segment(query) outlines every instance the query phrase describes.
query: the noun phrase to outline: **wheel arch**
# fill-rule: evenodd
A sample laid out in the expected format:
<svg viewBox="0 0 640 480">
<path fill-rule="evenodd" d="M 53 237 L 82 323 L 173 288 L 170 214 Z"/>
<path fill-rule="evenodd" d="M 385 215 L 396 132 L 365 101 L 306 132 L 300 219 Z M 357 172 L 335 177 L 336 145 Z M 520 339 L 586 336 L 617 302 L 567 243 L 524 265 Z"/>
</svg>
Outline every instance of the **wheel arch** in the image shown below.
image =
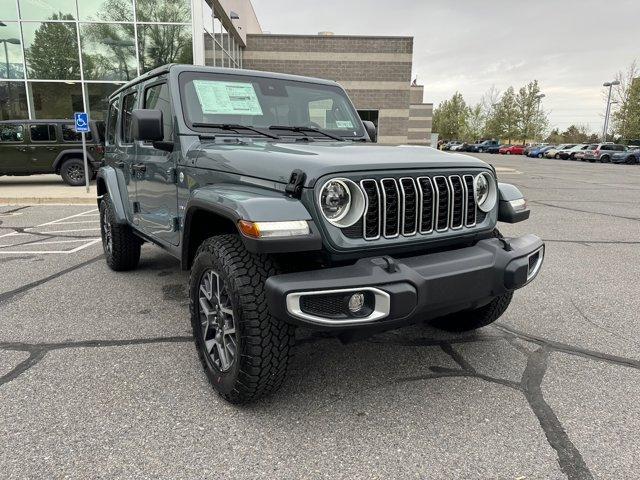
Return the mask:
<svg viewBox="0 0 640 480">
<path fill-rule="evenodd" d="M 53 163 L 53 169 L 56 174 L 59 174 L 63 163 L 69 159 L 76 158 L 82 160 L 83 158 L 83 149 L 72 149 L 70 150 L 64 150 L 58 154 L 56 158 Z M 87 151 L 87 159 L 89 164 L 95 163 L 93 156 Z"/>
</svg>

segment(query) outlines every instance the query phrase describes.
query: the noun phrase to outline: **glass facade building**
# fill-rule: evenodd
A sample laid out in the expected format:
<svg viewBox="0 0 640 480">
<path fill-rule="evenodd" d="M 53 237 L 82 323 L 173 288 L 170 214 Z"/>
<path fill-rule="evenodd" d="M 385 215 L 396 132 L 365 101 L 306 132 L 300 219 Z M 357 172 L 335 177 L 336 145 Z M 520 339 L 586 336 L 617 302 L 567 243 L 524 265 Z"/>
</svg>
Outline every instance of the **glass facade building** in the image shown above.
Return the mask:
<svg viewBox="0 0 640 480">
<path fill-rule="evenodd" d="M 93 120 L 104 119 L 107 96 L 121 85 L 141 74 L 167 63 L 191 63 L 230 67 L 241 67 L 243 42 L 233 25 L 232 16 L 225 13 L 217 0 L 0 0 L 0 120 L 21 119 L 71 118 L 76 111 L 88 110 Z"/>
</svg>

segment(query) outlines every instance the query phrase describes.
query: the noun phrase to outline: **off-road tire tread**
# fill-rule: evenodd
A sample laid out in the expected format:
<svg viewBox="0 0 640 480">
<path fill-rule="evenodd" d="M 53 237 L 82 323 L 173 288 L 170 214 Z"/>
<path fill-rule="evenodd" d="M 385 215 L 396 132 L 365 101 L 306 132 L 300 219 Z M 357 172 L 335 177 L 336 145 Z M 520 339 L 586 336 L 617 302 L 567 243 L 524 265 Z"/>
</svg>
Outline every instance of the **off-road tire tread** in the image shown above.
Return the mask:
<svg viewBox="0 0 640 480">
<path fill-rule="evenodd" d="M 60 167 L 60 174 L 64 182 L 70 186 L 85 186 L 85 181 L 77 183 L 73 182 L 68 176 L 65 169 L 70 163 L 74 162 L 78 162 L 82 164 L 82 168 L 84 169 L 84 161 L 76 157 L 72 157 L 65 160 Z"/>
<path fill-rule="evenodd" d="M 295 327 L 272 317 L 268 310 L 265 294 L 265 282 L 269 277 L 279 273 L 276 265 L 269 256 L 249 253 L 237 235 L 220 235 L 205 240 L 198 249 L 194 261 L 194 267 L 199 261 L 200 255 L 206 252 L 214 258 L 218 264 L 214 266 L 222 271 L 227 281 L 227 291 L 231 295 L 237 327 L 240 331 L 240 362 L 238 375 L 233 389 L 229 394 L 219 393 L 229 402 L 239 404 L 255 401 L 274 392 L 280 388 L 287 374 L 295 342 Z M 208 367 L 204 352 L 198 347 L 197 330 L 201 327 L 195 304 L 197 298 L 190 294 L 190 311 L 198 355 L 206 371 Z M 196 269 L 192 267 L 190 283 L 200 282 L 200 278 L 194 278 L 193 273 Z M 212 377 L 208 376 L 210 383 L 216 387 Z"/>
<path fill-rule="evenodd" d="M 139 262 L 142 242 L 133 232 L 130 226 L 126 224 L 119 224 L 115 222 L 115 217 L 109 197 L 105 194 L 100 205 L 100 217 L 102 222 L 103 214 L 103 209 L 107 209 L 107 215 L 111 224 L 112 240 L 112 254 L 108 255 L 105 250 L 106 262 L 111 269 L 115 271 L 127 271 L 135 269 Z"/>
</svg>

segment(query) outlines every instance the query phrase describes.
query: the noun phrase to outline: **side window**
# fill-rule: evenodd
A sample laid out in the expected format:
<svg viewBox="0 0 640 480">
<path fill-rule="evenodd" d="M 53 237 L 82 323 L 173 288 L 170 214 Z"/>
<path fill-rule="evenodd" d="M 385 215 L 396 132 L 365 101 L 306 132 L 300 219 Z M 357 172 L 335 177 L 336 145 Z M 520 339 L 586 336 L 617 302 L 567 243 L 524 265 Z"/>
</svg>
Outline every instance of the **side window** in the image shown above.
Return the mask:
<svg viewBox="0 0 640 480">
<path fill-rule="evenodd" d="M 108 112 L 106 141 L 107 145 L 111 145 L 116 143 L 116 128 L 119 110 L 118 105 L 119 98 L 117 98 L 110 103 Z"/>
<path fill-rule="evenodd" d="M 0 142 L 23 142 L 24 136 L 24 128 L 22 125 L 12 124 L 2 124 L 0 127 Z"/>
<path fill-rule="evenodd" d="M 131 119 L 132 111 L 135 109 L 137 97 L 137 92 L 133 92 L 124 96 L 123 100 L 122 109 L 121 132 L 121 137 L 122 143 L 127 144 L 133 143 L 131 128 Z"/>
<path fill-rule="evenodd" d="M 171 141 L 173 137 L 173 111 L 170 100 L 168 87 L 166 83 L 149 86 L 145 91 L 144 108 L 161 110 L 163 115 L 164 140 Z"/>
<path fill-rule="evenodd" d="M 34 124 L 29 126 L 31 141 L 36 142 L 47 142 L 56 140 L 56 133 L 54 125 L 46 124 Z"/>
<path fill-rule="evenodd" d="M 61 127 L 62 134 L 62 138 L 64 142 L 73 142 L 73 143 L 82 141 L 82 137 L 81 133 L 75 132 L 74 124 L 62 124 Z M 91 132 L 87 132 L 85 135 L 86 140 L 91 142 L 92 138 Z"/>
</svg>

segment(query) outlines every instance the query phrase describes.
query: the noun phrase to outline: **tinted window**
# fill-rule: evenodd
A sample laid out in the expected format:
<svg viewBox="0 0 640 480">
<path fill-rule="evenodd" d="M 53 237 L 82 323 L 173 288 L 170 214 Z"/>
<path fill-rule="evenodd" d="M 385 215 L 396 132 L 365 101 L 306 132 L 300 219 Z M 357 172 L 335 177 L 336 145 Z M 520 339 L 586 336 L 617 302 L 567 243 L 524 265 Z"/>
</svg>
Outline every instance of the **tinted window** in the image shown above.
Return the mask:
<svg viewBox="0 0 640 480">
<path fill-rule="evenodd" d="M 22 142 L 24 138 L 24 127 L 21 125 L 9 124 L 0 125 L 0 142 Z"/>
<path fill-rule="evenodd" d="M 107 144 L 114 144 L 116 136 L 116 127 L 118 115 L 119 108 L 118 107 L 118 98 L 110 103 L 109 107 L 107 123 L 107 136 L 106 140 Z"/>
<path fill-rule="evenodd" d="M 82 137 L 81 133 L 76 133 L 74 128 L 74 124 L 61 124 L 62 133 L 62 137 L 63 141 L 68 142 L 82 142 Z M 91 132 L 86 132 L 86 141 L 91 141 L 92 137 Z"/>
<path fill-rule="evenodd" d="M 163 115 L 164 140 L 171 141 L 173 137 L 173 112 L 170 100 L 167 83 L 154 85 L 146 89 L 145 96 L 144 108 L 161 110 Z"/>
<path fill-rule="evenodd" d="M 37 125 L 30 125 L 30 136 L 32 141 L 36 142 L 40 142 L 55 141 L 56 137 L 55 126 L 46 124 L 41 124 Z"/>
<path fill-rule="evenodd" d="M 124 96 L 123 100 L 122 109 L 121 132 L 121 136 L 122 142 L 128 144 L 133 143 L 131 128 L 131 117 L 133 109 L 135 108 L 137 96 L 137 92 L 133 92 Z"/>
</svg>

